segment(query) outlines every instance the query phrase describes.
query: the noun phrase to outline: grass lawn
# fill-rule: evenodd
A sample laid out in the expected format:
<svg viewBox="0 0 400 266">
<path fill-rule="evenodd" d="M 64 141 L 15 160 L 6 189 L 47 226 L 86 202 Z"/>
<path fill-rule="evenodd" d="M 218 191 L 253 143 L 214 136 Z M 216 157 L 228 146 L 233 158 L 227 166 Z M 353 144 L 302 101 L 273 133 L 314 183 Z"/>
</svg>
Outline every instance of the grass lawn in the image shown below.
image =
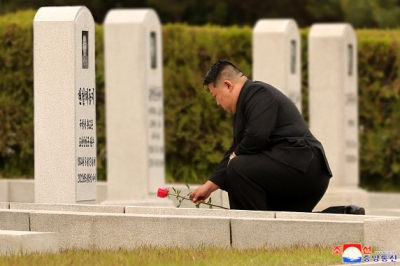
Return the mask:
<svg viewBox="0 0 400 266">
<path fill-rule="evenodd" d="M 18 254 L 7 256 L 0 256 L 0 266 L 11 265 L 25 266 L 40 265 L 55 265 L 59 266 L 66 265 L 127 265 L 205 265 L 209 266 L 212 265 L 220 266 L 227 265 L 265 265 L 272 266 L 291 265 L 295 266 L 302 265 L 313 266 L 342 264 L 342 256 L 332 254 L 332 248 L 325 248 L 315 247 L 311 248 L 297 247 L 273 249 L 269 248 L 243 250 L 212 248 L 183 249 L 177 248 L 141 248 L 130 250 L 109 251 L 89 250 L 68 250 L 62 251 L 56 254 L 28 254 L 26 255 Z"/>
</svg>

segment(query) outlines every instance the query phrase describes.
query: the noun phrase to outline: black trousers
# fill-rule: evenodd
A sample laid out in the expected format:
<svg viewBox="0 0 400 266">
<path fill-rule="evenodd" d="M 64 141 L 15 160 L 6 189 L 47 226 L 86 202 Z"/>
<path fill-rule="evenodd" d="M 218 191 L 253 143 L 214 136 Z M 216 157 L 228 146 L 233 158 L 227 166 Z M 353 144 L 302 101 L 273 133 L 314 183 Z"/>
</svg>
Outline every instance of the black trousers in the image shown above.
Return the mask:
<svg viewBox="0 0 400 266">
<path fill-rule="evenodd" d="M 306 173 L 302 172 L 284 164 L 264 154 L 257 154 L 255 155 L 241 155 L 236 157 L 231 160 L 227 168 L 226 185 L 226 189 L 228 193 L 230 206 L 231 209 L 246 210 L 294 211 L 297 212 L 311 212 L 326 192 L 330 178 L 325 168 L 325 165 L 322 157 L 315 154 L 311 163 Z M 335 209 L 332 213 L 342 213 L 343 210 Z"/>
</svg>

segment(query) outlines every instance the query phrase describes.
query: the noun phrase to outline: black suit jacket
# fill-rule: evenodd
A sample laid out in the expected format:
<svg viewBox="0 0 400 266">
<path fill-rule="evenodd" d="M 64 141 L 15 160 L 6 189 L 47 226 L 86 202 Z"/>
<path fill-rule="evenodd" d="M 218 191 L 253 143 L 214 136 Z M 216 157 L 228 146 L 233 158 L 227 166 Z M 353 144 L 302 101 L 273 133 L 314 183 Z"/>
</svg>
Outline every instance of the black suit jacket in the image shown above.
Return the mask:
<svg viewBox="0 0 400 266">
<path fill-rule="evenodd" d="M 305 174 L 314 156 L 322 157 L 328 175 L 332 177 L 332 174 L 321 143 L 312 135 L 301 114 L 292 101 L 280 91 L 272 86 L 262 82 L 247 80 L 242 88 L 238 100 L 234 121 L 233 132 L 234 138 L 231 148 L 225 153 L 224 157 L 209 180 L 219 185 L 221 189 L 225 189 L 226 170 L 230 155 L 233 151 L 238 156 L 256 154 L 262 153 L 288 166 L 297 169 Z"/>
</svg>

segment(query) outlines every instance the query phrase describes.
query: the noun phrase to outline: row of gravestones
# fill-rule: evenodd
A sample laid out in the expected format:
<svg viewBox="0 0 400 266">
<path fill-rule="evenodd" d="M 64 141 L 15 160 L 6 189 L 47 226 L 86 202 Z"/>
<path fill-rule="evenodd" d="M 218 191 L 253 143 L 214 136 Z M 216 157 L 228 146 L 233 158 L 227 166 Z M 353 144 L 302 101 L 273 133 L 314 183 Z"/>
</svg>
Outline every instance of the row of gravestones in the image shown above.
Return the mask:
<svg viewBox="0 0 400 266">
<path fill-rule="evenodd" d="M 85 6 L 71 7 L 44 7 L 39 9 L 34 19 L 34 61 L 35 199 L 35 203 L 94 203 L 96 199 L 96 120 L 95 53 L 94 22 L 90 12 Z M 107 157 L 107 203 L 120 203 L 157 201 L 154 196 L 158 187 L 165 186 L 162 61 L 162 42 L 161 25 L 156 13 L 150 9 L 109 10 L 104 23 Z M 310 127 L 324 145 L 334 174 L 327 196 L 331 195 L 338 204 L 352 202 L 365 196 L 365 192 L 358 188 L 357 87 L 356 37 L 352 28 L 349 24 L 317 24 L 312 27 L 309 36 Z M 301 109 L 300 35 L 296 23 L 292 20 L 260 20 L 253 30 L 253 79 L 266 81 L 280 89 Z"/>
</svg>

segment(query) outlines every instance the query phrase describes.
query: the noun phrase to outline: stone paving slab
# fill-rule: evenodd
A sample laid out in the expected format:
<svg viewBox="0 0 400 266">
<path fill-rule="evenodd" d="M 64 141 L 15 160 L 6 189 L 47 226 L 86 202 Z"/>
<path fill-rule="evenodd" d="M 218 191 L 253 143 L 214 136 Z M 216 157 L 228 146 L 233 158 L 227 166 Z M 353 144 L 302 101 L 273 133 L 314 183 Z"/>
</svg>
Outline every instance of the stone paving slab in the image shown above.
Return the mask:
<svg viewBox="0 0 400 266">
<path fill-rule="evenodd" d="M 230 222 L 229 218 L 215 217 L 193 217 L 185 216 L 127 215 L 122 216 L 118 215 L 109 216 L 105 215 L 98 215 L 95 220 L 94 233 L 96 237 L 95 242 L 96 247 L 103 249 L 129 248 L 143 246 L 183 247 L 184 248 L 205 246 L 209 247 L 230 248 Z"/>
<path fill-rule="evenodd" d="M 214 216 L 227 217 L 236 217 L 259 218 L 275 218 L 275 212 L 259 211 L 228 210 L 215 208 L 216 209 L 207 209 L 185 208 L 149 207 L 127 206 L 125 209 L 125 213 L 138 214 L 143 214 L 166 215 L 177 215 L 200 216 L 209 216 L 216 217 Z"/>
<path fill-rule="evenodd" d="M 260 212 L 213 209 L 197 209 L 150 207 L 136 207 L 128 206 L 125 213 L 74 212 L 70 210 L 58 211 L 7 209 L 0 209 L 0 229 L 5 230 L 48 232 L 59 232 L 59 243 L 62 248 L 94 248 L 105 249 L 132 248 L 145 245 L 152 246 L 184 247 L 207 246 L 228 247 L 239 248 L 256 248 L 266 246 L 281 247 L 295 245 L 317 245 L 330 246 L 354 242 L 372 246 L 386 251 L 390 250 L 400 254 L 400 218 L 367 216 L 310 213 Z M 28 204 L 23 206 L 33 206 Z"/>
<path fill-rule="evenodd" d="M 380 192 L 368 192 L 369 208 L 367 209 L 381 209 L 379 208 L 388 209 L 400 209 L 400 193 Z"/>
<path fill-rule="evenodd" d="M 107 213 L 124 213 L 125 206 L 100 205 L 88 204 L 62 204 L 28 203 L 16 203 L 10 202 L 10 209 L 31 210 L 59 211 L 72 212 L 86 212 Z"/>
<path fill-rule="evenodd" d="M 364 239 L 364 225 L 362 221 L 335 221 L 313 220 L 287 219 L 261 219 L 231 218 L 232 247 L 241 249 L 248 248 L 275 247 L 285 247 L 295 245 L 309 246 L 320 245 L 326 247 L 336 245 L 339 243 L 362 243 Z"/>
<path fill-rule="evenodd" d="M 378 248 L 382 251 L 392 251 L 396 252 L 397 256 L 400 257 L 400 218 L 384 217 L 386 218 L 373 219 L 364 221 L 364 240 L 366 244 L 371 245 Z"/>
<path fill-rule="evenodd" d="M 195 217 L 185 216 L 114 214 L 86 213 L 68 212 L 32 211 L 31 216 L 31 231 L 40 231 L 59 232 L 60 248 L 95 248 L 104 249 L 133 248 L 142 246 L 189 247 L 209 246 L 226 248 L 230 247 L 230 233 L 229 218 L 215 217 Z"/>
<path fill-rule="evenodd" d="M 9 209 L 10 203 L 8 202 L 0 202 L 0 209 Z"/>
<path fill-rule="evenodd" d="M 0 255 L 6 255 L 17 254 L 21 252 L 25 254 L 33 252 L 41 253 L 46 252 L 50 252 L 54 253 L 59 251 L 58 237 L 57 233 L 47 232 L 32 232 L 22 231 L 0 230 Z"/>
<path fill-rule="evenodd" d="M 41 211 L 33 211 L 30 215 L 30 230 L 35 232 L 57 232 L 59 236 L 59 242 L 60 248 L 91 248 L 93 243 L 93 225 L 96 214 L 92 213 L 81 213 L 77 212 L 73 213 L 71 212 Z"/>
<path fill-rule="evenodd" d="M 315 220 L 322 220 L 343 221 L 363 221 L 367 219 L 379 218 L 379 216 L 365 215 L 358 215 L 340 214 L 318 213 L 286 212 L 276 212 L 276 216 L 274 217 L 281 219 L 294 219 Z"/>
<path fill-rule="evenodd" d="M 30 211 L 14 210 L 4 209 L 0 209 L 0 230 L 6 230 L 25 231 L 29 231 L 29 215 Z"/>
<path fill-rule="evenodd" d="M 385 216 L 396 217 L 400 217 L 400 209 L 371 209 L 368 211 L 377 216 Z"/>
</svg>

